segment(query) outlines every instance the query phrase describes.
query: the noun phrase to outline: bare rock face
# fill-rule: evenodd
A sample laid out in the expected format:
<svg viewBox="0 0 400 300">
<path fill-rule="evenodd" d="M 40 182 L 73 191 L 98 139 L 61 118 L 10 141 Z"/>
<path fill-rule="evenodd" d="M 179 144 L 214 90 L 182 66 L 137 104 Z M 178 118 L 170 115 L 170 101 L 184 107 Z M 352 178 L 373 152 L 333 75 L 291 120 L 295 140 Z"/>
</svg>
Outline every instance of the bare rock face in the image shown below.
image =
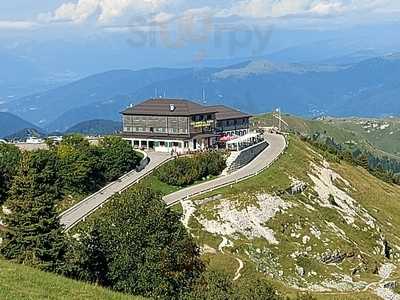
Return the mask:
<svg viewBox="0 0 400 300">
<path fill-rule="evenodd" d="M 320 261 L 325 264 L 332 264 L 330 263 L 337 264 L 343 262 L 344 260 L 347 256 L 347 254 L 342 252 L 338 250 L 336 250 L 332 252 L 327 252 L 321 255 Z"/>
<path fill-rule="evenodd" d="M 397 285 L 395 281 L 392 281 L 388 282 L 384 284 L 384 288 L 387 289 L 392 290 L 392 291 L 396 289 Z"/>
<path fill-rule="evenodd" d="M 299 276 L 303 277 L 305 276 L 305 272 L 304 268 L 297 266 L 296 267 L 296 272 Z"/>
<path fill-rule="evenodd" d="M 304 192 L 306 190 L 307 186 L 308 185 L 304 182 L 297 180 L 292 180 L 294 181 L 290 188 L 289 187 L 288 192 L 292 195 L 300 194 Z"/>
</svg>

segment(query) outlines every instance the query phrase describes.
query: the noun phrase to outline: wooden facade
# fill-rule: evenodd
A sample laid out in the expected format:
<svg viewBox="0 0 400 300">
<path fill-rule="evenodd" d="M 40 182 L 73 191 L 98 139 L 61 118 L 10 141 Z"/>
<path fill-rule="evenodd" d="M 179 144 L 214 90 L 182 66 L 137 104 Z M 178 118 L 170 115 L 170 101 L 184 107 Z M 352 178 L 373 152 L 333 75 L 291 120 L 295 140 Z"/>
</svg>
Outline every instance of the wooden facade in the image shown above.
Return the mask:
<svg viewBox="0 0 400 300">
<path fill-rule="evenodd" d="M 218 140 L 218 136 L 222 134 L 239 135 L 245 134 L 249 129 L 249 120 L 250 116 L 229 108 L 222 106 L 204 106 L 197 103 L 186 100 L 174 99 L 151 99 L 135 106 L 131 106 L 123 112 L 123 137 L 131 141 L 133 146 L 141 148 L 151 148 L 157 151 L 168 152 L 172 151 L 183 152 L 190 150 L 198 150 L 214 146 Z"/>
</svg>

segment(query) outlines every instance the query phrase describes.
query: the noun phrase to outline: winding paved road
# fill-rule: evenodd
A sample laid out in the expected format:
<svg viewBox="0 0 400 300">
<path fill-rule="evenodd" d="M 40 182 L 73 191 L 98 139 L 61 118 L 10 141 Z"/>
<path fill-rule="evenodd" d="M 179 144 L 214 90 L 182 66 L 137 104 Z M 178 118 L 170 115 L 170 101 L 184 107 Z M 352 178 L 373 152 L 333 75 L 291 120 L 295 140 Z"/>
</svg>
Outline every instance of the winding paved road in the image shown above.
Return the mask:
<svg viewBox="0 0 400 300">
<path fill-rule="evenodd" d="M 208 192 L 221 187 L 236 183 L 257 174 L 266 168 L 282 154 L 286 147 L 286 142 L 284 137 L 280 135 L 270 134 L 266 134 L 266 139 L 269 145 L 265 150 L 246 166 L 231 174 L 225 176 L 221 176 L 213 180 L 186 188 L 166 196 L 163 199 L 168 206 L 172 205 L 182 200 L 201 194 Z M 132 171 L 77 204 L 64 212 L 60 216 L 60 222 L 67 231 L 83 220 L 107 202 L 114 194 L 122 192 L 138 182 L 149 174 L 155 169 L 167 161 L 172 158 L 169 154 L 152 152 L 149 155 L 150 161 L 146 168 L 140 172 Z"/>
<path fill-rule="evenodd" d="M 255 175 L 267 168 L 283 153 L 286 148 L 286 141 L 283 135 L 270 134 L 266 134 L 265 137 L 269 145 L 265 150 L 246 166 L 231 174 L 225 176 L 221 176 L 213 180 L 183 189 L 162 198 L 168 206 L 174 205 L 182 200 L 214 190 L 218 188 L 233 184 Z"/>
<path fill-rule="evenodd" d="M 63 225 L 66 231 L 67 231 L 99 208 L 104 204 L 115 194 L 123 191 L 130 187 L 151 173 L 156 168 L 167 161 L 171 158 L 170 154 L 152 152 L 148 154 L 150 161 L 149 163 L 142 171 L 138 172 L 134 170 L 120 178 L 120 179 L 108 185 L 104 188 L 80 202 L 64 212 L 59 216 L 61 225 Z"/>
</svg>

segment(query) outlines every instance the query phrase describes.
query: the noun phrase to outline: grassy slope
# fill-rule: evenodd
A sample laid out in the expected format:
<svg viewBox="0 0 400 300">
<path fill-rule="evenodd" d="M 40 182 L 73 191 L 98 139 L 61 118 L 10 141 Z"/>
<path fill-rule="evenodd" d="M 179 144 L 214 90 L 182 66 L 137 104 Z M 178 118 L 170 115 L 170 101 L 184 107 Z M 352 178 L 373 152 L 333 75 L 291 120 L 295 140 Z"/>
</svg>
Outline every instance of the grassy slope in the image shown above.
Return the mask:
<svg viewBox="0 0 400 300">
<path fill-rule="evenodd" d="M 0 260 L 0 299 L 5 300 L 14 300 L 25 299 L 39 300 L 46 299 L 69 300 L 94 299 L 127 300 L 142 299 L 140 298 L 113 292 L 96 286 L 78 282 L 48 273 L 43 272 L 24 266 Z"/>
<path fill-rule="evenodd" d="M 289 124 L 289 129 L 306 134 L 312 134 L 316 132 L 322 133 L 326 132 L 326 135 L 333 137 L 339 143 L 355 142 L 357 146 L 370 151 L 379 155 L 385 155 L 400 158 L 400 144 L 392 142 L 400 139 L 400 119 L 361 119 L 357 118 L 339 119 L 313 120 L 304 119 L 289 115 L 285 115 L 283 118 Z M 277 121 L 274 121 L 271 114 L 266 114 L 255 117 L 252 121 L 261 126 L 277 126 Z M 365 127 L 374 124 L 379 125 L 375 128 L 371 127 Z M 390 126 L 382 128 L 380 127 L 385 124 Z"/>
<path fill-rule="evenodd" d="M 217 251 L 205 255 L 211 266 L 218 269 L 225 269 L 233 275 L 237 267 L 235 256 L 245 261 L 245 268 L 242 273 L 244 277 L 246 272 L 272 274 L 275 282 L 286 292 L 294 292 L 286 287 L 292 285 L 308 288 L 312 284 L 320 284 L 327 280 L 337 281 L 332 274 L 350 275 L 352 270 L 361 264 L 364 269 L 351 278 L 355 281 L 370 283 L 380 281 L 379 277 L 373 273 L 374 269 L 385 261 L 379 251 L 378 239 L 381 231 L 392 246 L 400 244 L 400 188 L 389 185 L 375 178 L 363 170 L 344 163 L 331 163 L 331 168 L 351 183 L 351 188 L 344 188 L 341 181 L 335 182 L 336 186 L 345 190 L 371 215 L 376 219 L 375 223 L 380 229 L 367 228 L 360 218 L 356 218 L 355 226 L 347 224 L 337 209 L 319 206 L 316 201 L 318 197 L 313 189 L 313 183 L 308 175 L 311 171 L 310 161 L 320 165 L 322 161 L 321 157 L 304 143 L 292 137 L 287 153 L 269 169 L 258 176 L 228 188 L 218 190 L 194 200 L 197 210 L 191 219 L 189 225 L 200 244 L 205 244 L 215 249 L 222 240 L 220 236 L 206 232 L 197 219 L 219 220 L 218 206 L 223 201 L 230 201 L 238 210 L 244 210 L 250 206 L 257 205 L 254 197 L 258 194 L 280 194 L 291 185 L 290 176 L 306 182 L 309 188 L 302 194 L 292 195 L 283 193 L 280 198 L 294 206 L 285 213 L 279 213 L 263 225 L 273 230 L 280 245 L 271 245 L 263 238 L 249 239 L 242 235 L 228 236 L 234 243 L 234 248 L 225 248 L 225 255 Z M 321 263 L 317 257 L 328 249 L 357 254 L 338 265 L 329 265 Z M 335 295 L 329 294 L 318 294 L 319 299 L 377 299 L 372 293 L 340 294 Z M 341 237 L 328 226 L 326 222 L 332 222 L 345 232 L 346 239 Z M 308 275 L 304 279 L 295 272 L 296 266 L 302 266 Z M 310 231 L 311 227 L 317 227 L 321 232 L 321 239 L 317 239 Z M 201 204 L 201 199 L 217 196 L 223 199 Z M 295 259 L 290 256 L 298 250 L 306 252 Z M 304 235 L 312 238 L 305 246 L 301 239 Z M 396 271 L 392 278 L 399 281 L 400 275 Z M 313 270 L 318 275 L 310 275 Z M 296 233 L 300 237 L 292 237 Z M 395 264 L 400 265 L 396 259 Z"/>
</svg>

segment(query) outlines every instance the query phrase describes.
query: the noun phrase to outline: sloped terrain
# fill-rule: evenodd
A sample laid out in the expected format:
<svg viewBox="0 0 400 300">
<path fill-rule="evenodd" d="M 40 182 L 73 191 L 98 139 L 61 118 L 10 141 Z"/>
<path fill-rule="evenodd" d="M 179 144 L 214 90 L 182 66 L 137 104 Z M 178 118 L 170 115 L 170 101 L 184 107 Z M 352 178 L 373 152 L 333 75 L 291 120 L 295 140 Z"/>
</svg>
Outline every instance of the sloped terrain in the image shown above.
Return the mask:
<svg viewBox="0 0 400 300">
<path fill-rule="evenodd" d="M 125 295 L 120 293 L 116 293 L 100 287 L 64 278 L 53 274 L 47 273 L 28 267 L 0 260 L 0 299 L 5 300 L 32 299 L 32 300 L 51 299 L 91 299 L 95 300 L 99 299 L 120 300 L 137 300 L 143 298 Z"/>
<path fill-rule="evenodd" d="M 400 144 L 393 141 L 400 140 L 400 118 L 386 118 L 324 118 L 312 120 L 305 119 L 290 115 L 284 115 L 283 118 L 289 126 L 282 125 L 285 130 L 310 135 L 318 133 L 331 137 L 338 143 L 345 144 L 369 151 L 379 156 L 400 157 Z M 278 121 L 273 119 L 272 114 L 263 114 L 253 118 L 253 123 L 259 126 L 278 126 Z"/>
<path fill-rule="evenodd" d="M 202 246 L 204 255 L 210 262 L 211 268 L 228 270 L 234 279 L 254 272 L 271 279 L 286 292 L 293 293 L 298 290 L 312 290 L 319 299 L 400 299 L 396 293 L 395 282 L 400 283 L 400 187 L 389 185 L 377 179 L 364 170 L 345 163 L 330 161 L 307 144 L 293 137 L 290 141 L 287 153 L 269 169 L 258 176 L 246 181 L 182 203 L 184 215 L 183 221 Z"/>
<path fill-rule="evenodd" d="M 89 121 L 85 121 L 75 125 L 68 129 L 65 133 L 69 134 L 74 133 L 93 135 L 108 135 L 117 133 L 122 130 L 122 123 L 110 120 L 91 120 Z"/>
<path fill-rule="evenodd" d="M 13 134 L 21 130 L 28 128 L 33 128 L 39 131 L 39 127 L 36 126 L 31 123 L 26 121 L 15 115 L 8 113 L 4 112 L 0 112 L 0 138 Z"/>
</svg>

